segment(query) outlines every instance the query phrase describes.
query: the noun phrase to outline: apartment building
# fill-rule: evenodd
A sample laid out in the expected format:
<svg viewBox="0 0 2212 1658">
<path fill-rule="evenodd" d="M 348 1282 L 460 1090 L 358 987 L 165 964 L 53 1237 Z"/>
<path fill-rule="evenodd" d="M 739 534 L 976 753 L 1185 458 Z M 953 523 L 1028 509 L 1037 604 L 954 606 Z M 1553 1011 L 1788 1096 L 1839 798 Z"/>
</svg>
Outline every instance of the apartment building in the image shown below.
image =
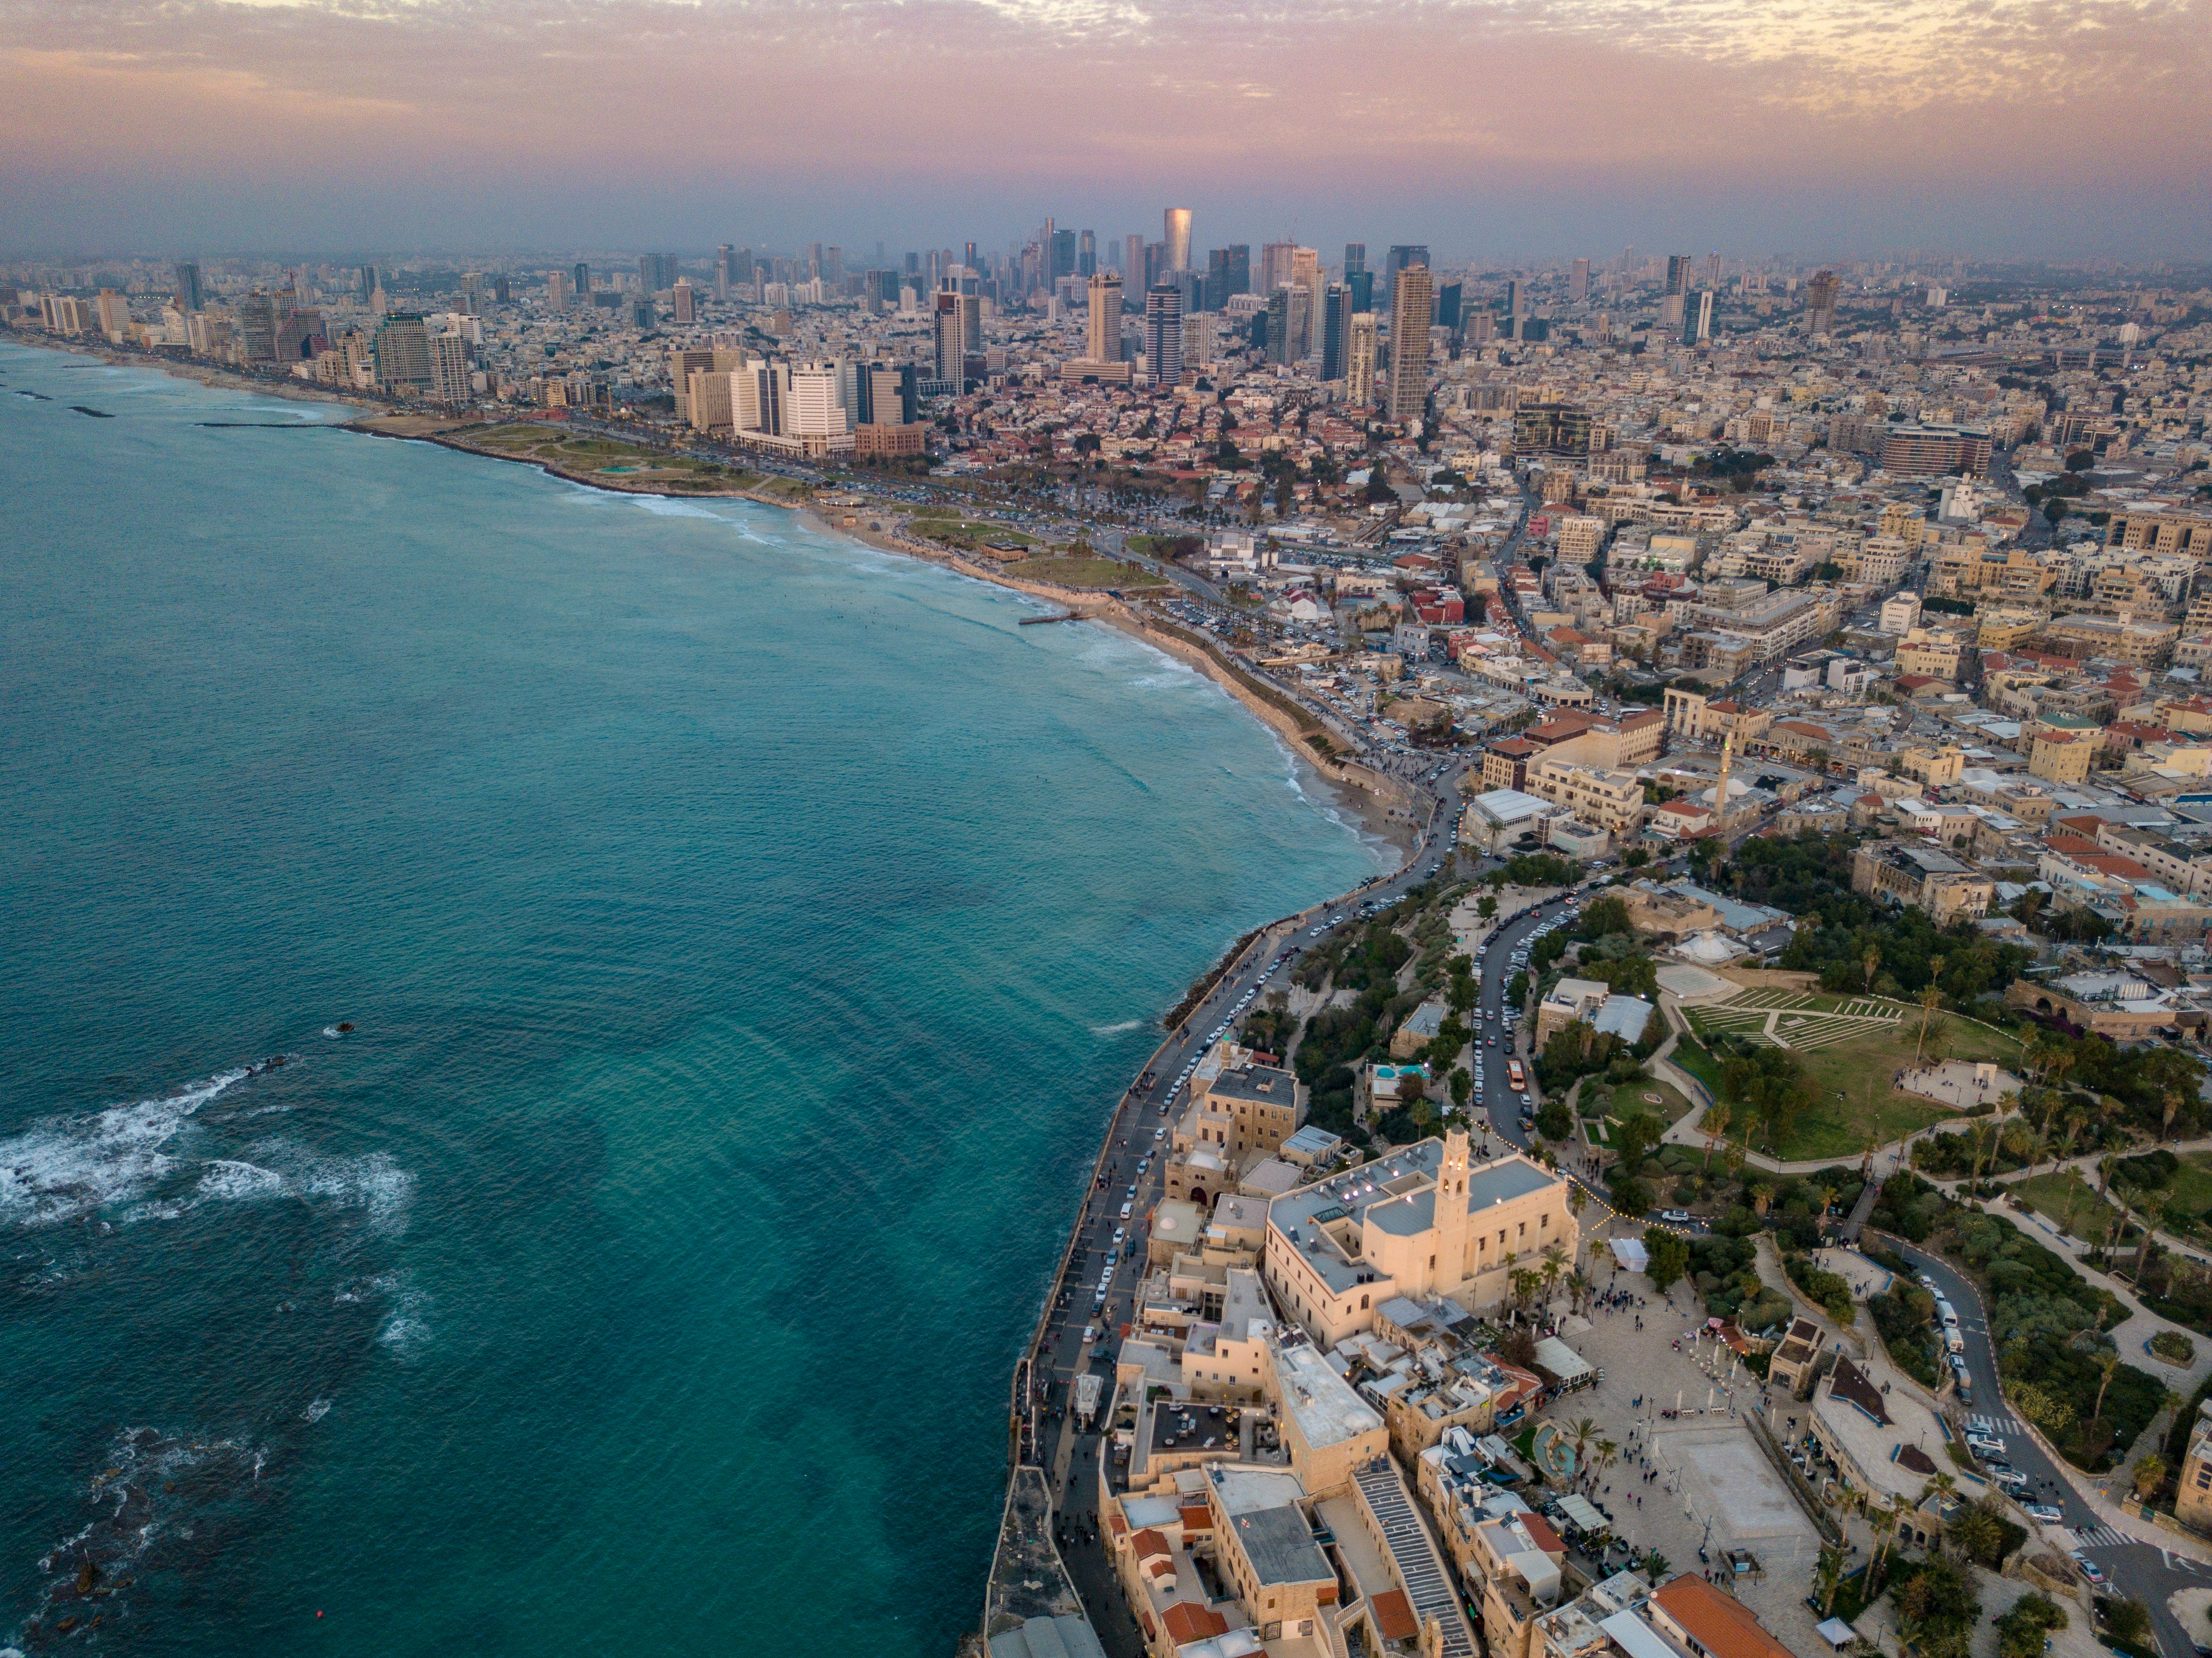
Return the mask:
<svg viewBox="0 0 2212 1658">
<path fill-rule="evenodd" d="M 1577 765 L 1547 754 L 1538 759 L 1528 770 L 1528 792 L 1566 809 L 1574 817 L 1618 836 L 1632 833 L 1641 822 L 1644 810 L 1643 786 L 1634 772 L 1601 769 Z"/>
<path fill-rule="evenodd" d="M 1907 631 L 1897 647 L 1895 663 L 1900 674 L 1923 676 L 1956 683 L 1966 653 L 1972 647 L 1972 637 L 1968 632 L 1942 627 L 1914 626 Z"/>
<path fill-rule="evenodd" d="M 1972 477 L 1987 475 L 1991 446 L 1988 430 L 1972 427 L 1894 426 L 1883 437 L 1881 467 L 1893 477 L 1933 477 L 1961 471 Z"/>
<path fill-rule="evenodd" d="M 1290 1070 L 1261 1063 L 1251 1051 L 1225 1042 L 1217 1044 L 1193 1074 L 1188 1102 L 1173 1127 L 1164 1176 L 1167 1197 L 1206 1205 L 1223 1191 L 1233 1189 L 1242 1171 L 1278 1152 L 1303 1123 L 1307 1102 L 1306 1090 Z"/>
<path fill-rule="evenodd" d="M 1959 918 L 1986 915 L 1995 896 L 1995 883 L 1948 853 L 1936 848 L 1900 841 L 1882 841 L 1855 847 L 1852 858 L 1852 884 L 1855 892 L 1922 908 L 1941 927 Z"/>
<path fill-rule="evenodd" d="M 2181 629 L 2174 623 L 2075 613 L 2052 619 L 2033 636 L 2034 648 L 2056 655 L 2079 659 L 2102 659 L 2135 666 L 2164 666 L 2169 660 Z"/>
<path fill-rule="evenodd" d="M 1732 699 L 1710 699 L 1704 694 L 1669 686 L 1664 690 L 1662 719 L 1665 730 L 1691 743 L 1718 744 L 1729 735 L 1735 735 L 1739 749 L 1765 732 L 1773 721 L 1771 712 L 1742 707 Z"/>
</svg>

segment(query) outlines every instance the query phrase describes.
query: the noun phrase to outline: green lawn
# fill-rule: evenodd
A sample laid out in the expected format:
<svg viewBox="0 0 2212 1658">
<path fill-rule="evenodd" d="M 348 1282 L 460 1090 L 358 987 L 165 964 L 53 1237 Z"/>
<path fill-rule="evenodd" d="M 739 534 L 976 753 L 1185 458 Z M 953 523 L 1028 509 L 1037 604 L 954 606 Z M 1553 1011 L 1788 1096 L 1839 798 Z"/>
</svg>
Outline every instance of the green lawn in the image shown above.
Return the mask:
<svg viewBox="0 0 2212 1658">
<path fill-rule="evenodd" d="M 1063 557 L 1030 557 L 1006 566 L 1007 574 L 1075 589 L 1122 589 L 1166 586 L 1164 579 L 1141 568 L 1104 558 Z"/>
<path fill-rule="evenodd" d="M 1882 1143 L 1959 1115 L 1941 1105 L 1897 1090 L 1891 1078 L 1914 1065 L 1921 1024 L 1918 1012 L 1869 999 L 1757 989 L 1718 1007 L 1688 1009 L 1689 1022 L 1700 1032 L 1726 1031 L 1789 1049 L 1797 1059 L 1819 1102 L 1792 1122 L 1772 1154 L 1790 1161 L 1848 1157 L 1863 1151 L 1869 1131 Z M 1938 1014 L 1930 1027 L 1923 1057 L 2017 1063 L 2020 1048 L 2013 1038 L 1948 1014 Z M 1720 1066 L 1712 1055 L 1683 1042 L 1673 1057 L 1718 1095 Z M 1776 1016 L 1773 1033 L 1764 1029 L 1770 1013 Z"/>
<path fill-rule="evenodd" d="M 2077 1187 L 2070 1175 L 2048 1172 L 2007 1184 L 2007 1193 L 2018 1196 L 2052 1224 L 2078 1238 L 2100 1233 L 2105 1223 L 2118 1217 L 2118 1211 L 2098 1193 L 2094 1173 L 2085 1171 Z M 2068 1226 L 2070 1205 L 2073 1227 Z"/>
<path fill-rule="evenodd" d="M 1720 1064 L 1694 1035 L 1686 1034 L 1680 1037 L 1668 1058 L 1671 1062 L 1704 1084 L 1707 1090 L 1717 1097 L 1721 1080 Z"/>
<path fill-rule="evenodd" d="M 1033 544 L 1030 537 L 1005 525 L 981 519 L 968 519 L 945 515 L 915 516 L 908 526 L 918 534 L 963 550 L 973 550 L 983 545 L 1026 547 Z"/>
<path fill-rule="evenodd" d="M 1691 1102 L 1675 1088 L 1658 1080 L 1642 1080 L 1622 1084 L 1613 1089 L 1604 1114 L 1623 1122 L 1636 1114 L 1659 1114 L 1670 1125 L 1679 1121 L 1692 1108 Z M 1585 1095 L 1589 1092 L 1589 1084 L 1585 1084 Z"/>
</svg>

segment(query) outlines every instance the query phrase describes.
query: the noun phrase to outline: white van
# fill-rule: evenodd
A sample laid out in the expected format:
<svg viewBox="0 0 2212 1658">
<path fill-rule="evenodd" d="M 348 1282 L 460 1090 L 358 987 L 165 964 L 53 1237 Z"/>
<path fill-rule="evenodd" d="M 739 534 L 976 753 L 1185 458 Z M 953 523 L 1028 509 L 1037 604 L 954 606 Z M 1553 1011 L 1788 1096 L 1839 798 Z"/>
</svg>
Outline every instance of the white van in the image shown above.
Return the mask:
<svg viewBox="0 0 2212 1658">
<path fill-rule="evenodd" d="M 1133 1208 L 1133 1204 L 1126 1201 L 1120 1208 L 1120 1218 L 1125 1222 L 1131 1218 Z"/>
</svg>

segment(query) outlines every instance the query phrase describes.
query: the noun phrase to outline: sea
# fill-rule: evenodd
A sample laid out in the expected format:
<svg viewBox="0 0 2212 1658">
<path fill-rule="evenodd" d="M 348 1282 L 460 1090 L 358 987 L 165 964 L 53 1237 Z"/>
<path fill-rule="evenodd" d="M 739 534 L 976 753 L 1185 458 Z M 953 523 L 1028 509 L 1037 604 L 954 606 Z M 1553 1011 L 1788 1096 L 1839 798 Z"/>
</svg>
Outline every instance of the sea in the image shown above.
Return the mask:
<svg viewBox="0 0 2212 1658">
<path fill-rule="evenodd" d="M 1008 1371 L 1035 1321 L 1109 1111 L 1186 985 L 1247 928 L 1346 889 L 1391 861 L 1330 805 L 1275 737 L 1212 683 L 1134 640 L 1091 625 L 1018 626 L 1033 600 L 811 529 L 777 507 L 598 493 L 515 465 L 337 429 L 349 412 L 8 344 L 0 374 L 0 1651 L 157 1654 L 945 1654 L 977 1623 L 1003 1493 Z"/>
</svg>

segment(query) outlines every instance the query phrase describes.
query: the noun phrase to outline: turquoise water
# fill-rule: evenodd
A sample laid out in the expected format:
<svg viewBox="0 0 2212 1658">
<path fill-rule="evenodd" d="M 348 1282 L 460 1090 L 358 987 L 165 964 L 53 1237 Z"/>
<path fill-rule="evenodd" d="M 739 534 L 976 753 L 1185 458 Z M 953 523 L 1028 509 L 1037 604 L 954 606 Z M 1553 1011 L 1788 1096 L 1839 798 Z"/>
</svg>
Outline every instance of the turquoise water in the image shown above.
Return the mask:
<svg viewBox="0 0 2212 1658">
<path fill-rule="evenodd" d="M 1302 793 L 1285 750 L 1215 687 L 1138 644 L 1087 627 L 1017 628 L 1029 600 L 805 530 L 776 509 L 594 495 L 519 466 L 333 431 L 197 423 L 329 421 L 327 411 L 0 346 L 1 702 L 0 964 L 0 1644 L 137 1653 L 945 1653 L 976 1619 L 1002 1485 L 1005 1393 L 1111 1102 L 1184 984 L 1243 928 L 1363 878 L 1378 855 Z"/>
</svg>

